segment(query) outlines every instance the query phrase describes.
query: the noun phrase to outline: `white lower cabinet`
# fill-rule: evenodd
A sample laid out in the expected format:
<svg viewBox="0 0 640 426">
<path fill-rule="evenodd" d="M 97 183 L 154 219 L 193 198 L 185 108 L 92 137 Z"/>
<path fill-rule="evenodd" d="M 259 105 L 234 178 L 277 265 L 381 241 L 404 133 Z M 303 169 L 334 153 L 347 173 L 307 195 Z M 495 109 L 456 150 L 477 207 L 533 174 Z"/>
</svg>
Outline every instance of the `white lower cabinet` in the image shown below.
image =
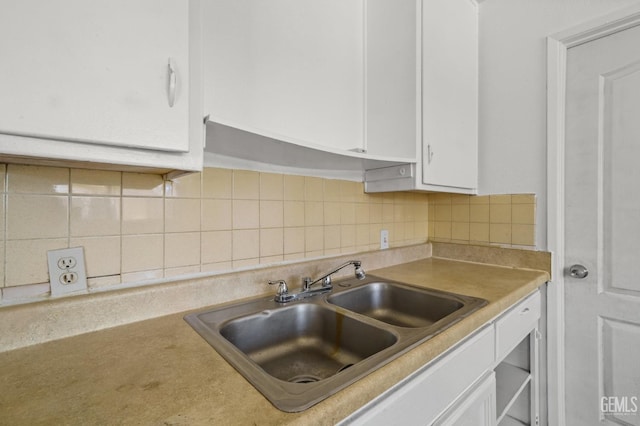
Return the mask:
<svg viewBox="0 0 640 426">
<path fill-rule="evenodd" d="M 444 356 L 425 366 L 344 420 L 341 425 L 387 425 L 391 424 L 416 425 L 431 424 L 462 395 L 481 377 L 491 370 L 494 360 L 494 326 L 486 326 L 481 330 L 460 344 Z"/>
<path fill-rule="evenodd" d="M 539 425 L 539 420 L 539 335 L 538 328 L 541 311 L 541 294 L 536 291 L 440 357 L 426 365 L 342 421 L 340 425 L 387 425 L 391 424 L 455 426 L 470 425 L 476 426 Z"/>
</svg>

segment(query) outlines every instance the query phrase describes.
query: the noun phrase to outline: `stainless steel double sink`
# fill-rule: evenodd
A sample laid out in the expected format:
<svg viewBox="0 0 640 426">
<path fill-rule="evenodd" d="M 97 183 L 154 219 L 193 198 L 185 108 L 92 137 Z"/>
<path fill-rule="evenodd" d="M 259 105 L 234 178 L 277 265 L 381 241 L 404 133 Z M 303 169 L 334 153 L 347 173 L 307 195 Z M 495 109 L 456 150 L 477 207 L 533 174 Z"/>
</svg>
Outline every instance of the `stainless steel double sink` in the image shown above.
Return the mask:
<svg viewBox="0 0 640 426">
<path fill-rule="evenodd" d="M 273 297 L 265 297 L 225 306 L 187 315 L 185 319 L 203 338 L 275 406 L 283 411 L 292 412 L 302 411 L 344 388 L 469 315 L 488 303 L 482 299 L 413 286 L 368 275 L 365 280 L 350 279 L 338 281 L 330 293 L 283 304 L 275 302 Z"/>
</svg>

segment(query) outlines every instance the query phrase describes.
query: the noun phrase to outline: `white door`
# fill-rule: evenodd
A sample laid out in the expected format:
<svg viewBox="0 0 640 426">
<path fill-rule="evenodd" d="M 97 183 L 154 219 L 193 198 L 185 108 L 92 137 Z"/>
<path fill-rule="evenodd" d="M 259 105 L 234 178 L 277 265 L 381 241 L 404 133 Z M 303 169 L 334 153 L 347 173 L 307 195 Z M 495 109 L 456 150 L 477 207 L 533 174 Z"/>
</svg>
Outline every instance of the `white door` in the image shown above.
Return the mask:
<svg viewBox="0 0 640 426">
<path fill-rule="evenodd" d="M 636 269 L 640 264 L 640 25 L 569 49 L 567 55 L 566 145 L 565 154 L 565 276 L 566 420 L 568 425 L 586 425 L 607 424 L 640 425 L 640 269 Z M 583 279 L 579 266 L 572 277 L 569 272 L 571 265 L 583 265 L 589 273 Z"/>
</svg>

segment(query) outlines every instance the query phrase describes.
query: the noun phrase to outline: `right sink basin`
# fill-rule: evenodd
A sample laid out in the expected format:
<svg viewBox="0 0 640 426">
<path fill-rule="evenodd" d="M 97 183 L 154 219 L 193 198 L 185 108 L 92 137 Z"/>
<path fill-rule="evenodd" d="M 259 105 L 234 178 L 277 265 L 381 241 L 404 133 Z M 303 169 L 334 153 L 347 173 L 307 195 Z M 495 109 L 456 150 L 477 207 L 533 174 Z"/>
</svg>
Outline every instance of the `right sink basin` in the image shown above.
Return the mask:
<svg viewBox="0 0 640 426">
<path fill-rule="evenodd" d="M 399 327 L 420 328 L 430 326 L 462 308 L 465 304 L 458 296 L 405 286 L 397 283 L 383 282 L 373 282 L 344 292 L 331 295 L 326 299 L 329 303 L 374 319 Z"/>
</svg>

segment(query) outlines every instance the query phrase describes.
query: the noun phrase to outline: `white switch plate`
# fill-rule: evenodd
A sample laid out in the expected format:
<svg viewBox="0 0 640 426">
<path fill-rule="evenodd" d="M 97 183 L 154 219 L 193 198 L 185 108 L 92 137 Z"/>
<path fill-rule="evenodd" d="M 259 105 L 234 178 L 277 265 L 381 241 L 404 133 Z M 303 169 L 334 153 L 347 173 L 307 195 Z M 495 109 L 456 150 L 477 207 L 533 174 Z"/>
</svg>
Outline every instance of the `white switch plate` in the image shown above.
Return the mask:
<svg viewBox="0 0 640 426">
<path fill-rule="evenodd" d="M 380 249 L 388 249 L 389 247 L 389 237 L 388 230 L 381 230 L 380 235 Z"/>
<path fill-rule="evenodd" d="M 57 296 L 86 291 L 87 287 L 87 278 L 85 264 L 83 247 L 75 247 L 66 249 L 52 250 L 47 252 L 47 256 L 49 272 L 51 292 L 52 296 Z"/>
</svg>

